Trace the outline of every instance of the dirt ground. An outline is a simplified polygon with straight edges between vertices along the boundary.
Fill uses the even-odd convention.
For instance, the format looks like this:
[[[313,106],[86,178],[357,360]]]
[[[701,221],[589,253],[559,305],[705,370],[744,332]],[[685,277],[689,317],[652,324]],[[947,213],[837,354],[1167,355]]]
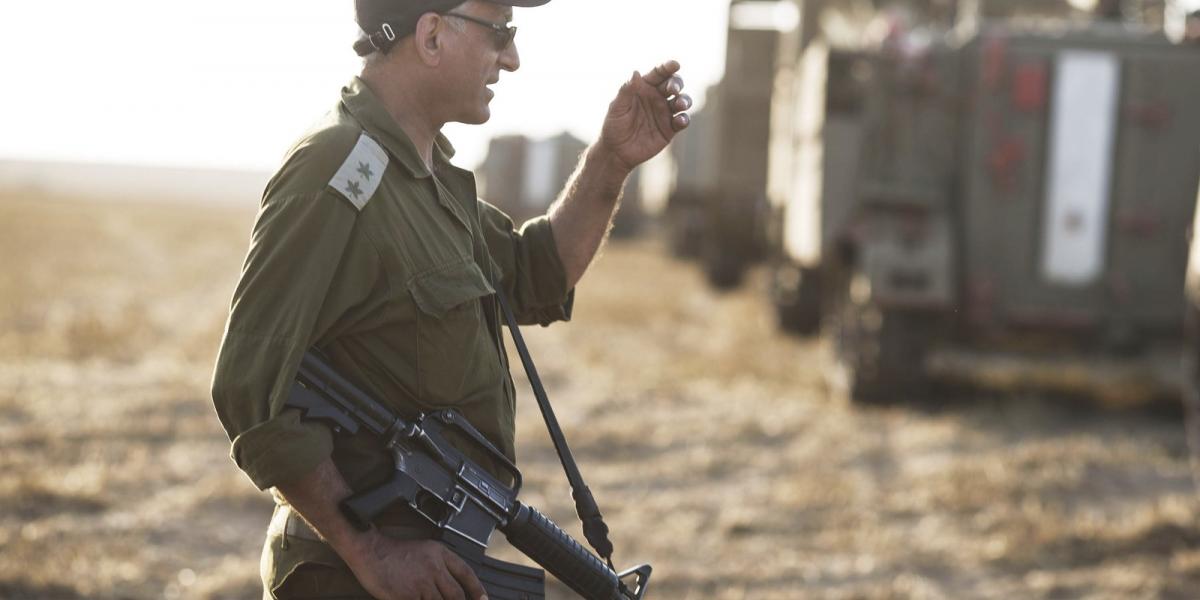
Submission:
[[[575,322],[526,333],[563,425],[608,520],[621,566],[646,561],[655,567],[649,598],[673,599],[1200,598],[1200,505],[1189,478],[1186,447],[1178,417],[1135,411],[1115,412],[1041,396],[970,393],[921,404],[879,408],[855,407],[824,386],[824,345],[776,335],[759,282],[726,296],[707,291],[695,269],[667,258],[655,241],[613,244],[579,289]],[[0,598],[257,598],[259,546],[272,505],[234,466],[208,397],[210,369],[253,216],[248,210],[124,203],[92,204],[29,196],[0,199],[0,512]],[[530,395],[524,394],[518,447],[528,483],[524,499],[578,534],[562,474]],[[553,587],[551,598],[570,598],[562,587]]]

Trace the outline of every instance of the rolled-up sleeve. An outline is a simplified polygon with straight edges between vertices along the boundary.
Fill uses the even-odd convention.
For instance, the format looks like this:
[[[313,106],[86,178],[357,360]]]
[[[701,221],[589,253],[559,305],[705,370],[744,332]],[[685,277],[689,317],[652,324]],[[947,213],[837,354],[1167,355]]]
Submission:
[[[526,222],[518,231],[509,217],[494,206],[481,201],[481,219],[490,253],[502,273],[502,285],[519,323],[545,325],[558,321],[570,321],[574,299],[574,289],[568,287],[566,272],[558,252],[549,219],[543,216]]]
[[[212,394],[216,412],[232,442],[231,457],[259,489],[266,489],[311,472],[332,453],[332,436],[325,426],[301,421],[296,411],[283,409],[302,355],[320,337],[329,320],[320,315],[337,313],[340,309],[332,304],[353,302],[353,297],[329,291],[355,225],[357,212],[348,202],[327,192],[265,199],[256,221],[249,250],[235,294],[213,375]]]

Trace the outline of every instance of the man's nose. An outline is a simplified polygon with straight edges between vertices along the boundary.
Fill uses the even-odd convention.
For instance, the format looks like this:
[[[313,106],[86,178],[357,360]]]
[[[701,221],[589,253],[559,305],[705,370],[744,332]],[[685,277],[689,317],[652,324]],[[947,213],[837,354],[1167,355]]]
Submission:
[[[520,59],[515,40],[508,44],[500,54],[499,59],[499,63],[502,69],[511,72],[518,70],[520,66]]]

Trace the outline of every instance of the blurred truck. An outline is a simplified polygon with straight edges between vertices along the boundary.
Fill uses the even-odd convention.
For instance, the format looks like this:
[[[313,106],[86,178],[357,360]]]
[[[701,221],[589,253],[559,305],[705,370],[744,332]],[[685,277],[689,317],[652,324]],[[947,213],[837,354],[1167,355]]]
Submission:
[[[663,203],[662,215],[671,253],[679,258],[694,259],[699,257],[706,227],[705,199],[715,189],[719,147],[716,141],[720,96],[720,83],[706,89],[704,104],[691,112],[691,121],[686,133],[675,138],[667,149],[672,174],[667,177],[673,180],[666,190],[668,199]]]
[[[488,151],[479,169],[482,197],[508,214],[518,223],[535,216],[543,214],[555,199],[576,167],[587,144],[565,132],[547,139],[533,140],[521,135],[507,135],[494,138],[489,142]]]
[[[1193,212],[1200,166],[1200,50],[1170,43],[1158,30],[1123,23],[1089,22],[1025,25],[984,21],[965,39],[928,34],[893,40],[871,51],[836,49],[817,35],[801,41],[792,67],[780,76],[794,82],[776,102],[775,114],[791,113],[790,123],[773,131],[771,179],[772,296],[782,327],[805,334],[828,330],[837,355],[841,383],[856,401],[882,401],[918,389],[930,375],[1100,393],[1118,401],[1177,389],[1187,225]]]
[[[765,250],[766,188],[771,97],[779,32],[762,15],[780,2],[733,0],[730,6],[725,73],[721,82],[707,91],[705,105],[693,115],[690,131],[674,140],[671,150],[676,170],[676,182],[664,212],[673,251],[680,256],[698,258],[712,286],[722,289],[738,285],[747,266],[761,259]]]
[[[768,166],[776,149],[772,147],[772,120],[791,117],[772,108],[779,96],[778,80],[796,51],[781,48],[781,38],[794,42],[801,30],[811,33],[817,29],[819,18],[833,15],[834,20],[857,36],[865,18],[886,6],[923,22],[946,23],[975,17],[1020,14],[1039,16],[1069,14],[1073,9],[1062,0],[730,0],[724,79],[707,90],[705,104],[694,112],[690,131],[673,142],[670,153],[677,174],[664,210],[670,249],[678,257],[698,259],[711,285],[720,290],[739,286],[747,268],[766,257],[770,209],[767,194]],[[796,23],[789,23],[789,13],[803,17]],[[779,10],[785,6],[796,11]]]
[[[522,135],[497,136],[490,141],[487,154],[477,171],[480,176],[481,197],[510,215],[518,225],[530,218],[542,215],[557,198],[576,168],[587,144],[564,131],[557,135],[542,139],[531,139]],[[629,179],[622,196],[621,208],[614,221],[613,236],[633,236],[640,231],[645,221],[639,193],[639,171],[635,170]]]

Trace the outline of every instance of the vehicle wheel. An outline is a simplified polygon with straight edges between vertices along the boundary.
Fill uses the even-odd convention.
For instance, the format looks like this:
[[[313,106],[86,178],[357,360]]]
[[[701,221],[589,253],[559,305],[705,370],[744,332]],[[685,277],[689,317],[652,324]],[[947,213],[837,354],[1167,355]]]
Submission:
[[[686,259],[694,259],[700,256],[700,250],[703,237],[703,225],[700,217],[694,209],[681,208],[668,215],[667,232],[670,252],[675,258]]]
[[[775,269],[772,285],[772,299],[776,312],[780,328],[786,332],[808,337],[819,333],[821,322],[821,294],[819,272],[815,269],[805,269],[790,265],[779,265]]]
[[[703,266],[707,280],[713,288],[724,291],[734,289],[741,284],[746,266],[744,261],[740,256],[719,244],[710,241],[705,244],[703,260]]]
[[[745,259],[737,252],[737,248],[730,245],[723,238],[704,239],[701,257],[701,264],[710,286],[723,292],[740,286],[746,267]]]
[[[836,361],[836,383],[853,402],[867,404],[888,404],[912,397],[925,389],[924,359],[927,352],[930,317],[922,312],[881,307],[870,298],[869,291],[861,291],[866,281],[859,275],[851,278],[840,298],[832,324],[832,336]]]

